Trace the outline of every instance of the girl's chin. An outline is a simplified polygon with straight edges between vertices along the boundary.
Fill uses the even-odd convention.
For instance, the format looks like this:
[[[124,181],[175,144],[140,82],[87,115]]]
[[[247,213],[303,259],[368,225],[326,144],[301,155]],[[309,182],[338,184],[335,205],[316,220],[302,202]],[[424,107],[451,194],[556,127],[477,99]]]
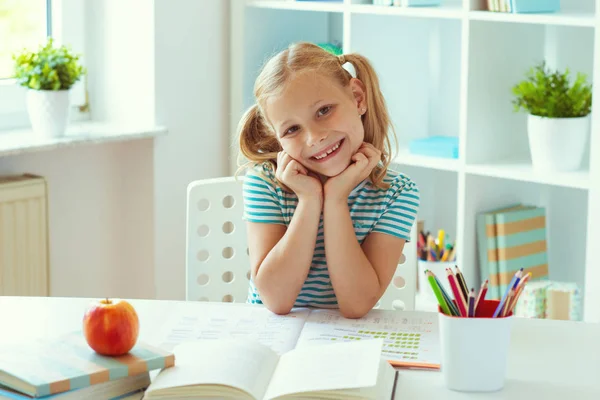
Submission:
[[[327,167],[323,166],[318,166],[315,168],[311,168],[311,171],[328,178],[334,177],[342,173],[347,168],[350,163],[349,162],[344,165],[345,164],[340,164],[332,165]]]

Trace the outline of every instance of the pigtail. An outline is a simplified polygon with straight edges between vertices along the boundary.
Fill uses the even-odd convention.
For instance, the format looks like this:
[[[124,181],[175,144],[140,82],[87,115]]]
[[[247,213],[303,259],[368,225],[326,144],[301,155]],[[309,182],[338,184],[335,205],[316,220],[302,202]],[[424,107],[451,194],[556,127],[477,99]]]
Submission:
[[[352,53],[343,56],[343,61],[351,63],[356,71],[356,77],[365,85],[366,93],[367,112],[363,115],[363,122],[366,142],[370,143],[375,147],[382,150],[382,154],[381,158],[382,166],[373,170],[370,176],[371,180],[376,187],[387,188],[388,185],[384,184],[383,180],[386,175],[388,167],[391,162],[391,152],[392,148],[390,138],[390,133],[394,138],[397,150],[398,144],[396,134],[391,122],[384,97],[380,89],[379,80],[376,73],[369,60],[365,57],[356,53]]]
[[[253,163],[259,163],[269,162],[274,169],[273,163],[277,158],[277,153],[281,151],[281,147],[276,137],[267,124],[257,104],[255,104],[246,111],[239,122],[237,129],[237,133],[239,140],[239,146],[241,154],[248,161],[243,164],[239,161],[240,168],[238,171]]]

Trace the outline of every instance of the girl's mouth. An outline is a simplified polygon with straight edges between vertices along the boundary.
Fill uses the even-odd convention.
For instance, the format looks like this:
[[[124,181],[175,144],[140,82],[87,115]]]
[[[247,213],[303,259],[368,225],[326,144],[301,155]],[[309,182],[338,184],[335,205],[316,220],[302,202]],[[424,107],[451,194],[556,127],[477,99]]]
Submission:
[[[342,139],[336,143],[323,151],[311,157],[311,161],[312,160],[316,162],[323,162],[327,161],[332,158],[337,154],[338,154],[343,144],[345,139]]]

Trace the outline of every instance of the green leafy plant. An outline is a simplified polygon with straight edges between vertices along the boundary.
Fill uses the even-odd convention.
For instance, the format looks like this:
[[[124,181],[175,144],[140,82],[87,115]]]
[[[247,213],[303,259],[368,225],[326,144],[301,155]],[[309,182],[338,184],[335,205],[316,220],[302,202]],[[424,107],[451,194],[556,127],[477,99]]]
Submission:
[[[516,112],[522,109],[533,115],[552,118],[563,118],[582,117],[587,115],[591,112],[592,98],[592,85],[587,83],[587,75],[578,72],[572,85],[569,81],[570,72],[568,68],[563,72],[549,70],[544,61],[532,68],[526,73],[526,79],[513,86],[512,92],[516,97],[512,102]]]
[[[27,88],[37,90],[66,90],[71,88],[86,72],[85,68],[80,64],[79,60],[80,56],[71,52],[66,46],[54,47],[53,38],[48,38],[45,44],[41,45],[38,51],[32,51],[25,49],[21,52],[12,56],[15,63],[15,71],[18,84]]]

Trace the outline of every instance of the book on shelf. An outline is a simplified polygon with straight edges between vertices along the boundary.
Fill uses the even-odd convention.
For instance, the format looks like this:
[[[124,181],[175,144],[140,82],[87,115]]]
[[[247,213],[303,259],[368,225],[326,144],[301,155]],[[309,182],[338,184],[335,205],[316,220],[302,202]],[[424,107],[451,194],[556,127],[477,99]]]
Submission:
[[[145,391],[144,400],[187,398],[233,398],[258,400],[296,398],[313,399],[390,399],[395,388],[396,370],[381,357],[383,339],[333,343],[293,349],[281,355],[257,341],[245,340],[218,339],[212,340],[191,341],[179,344],[174,349],[177,361],[175,366],[161,371]]]
[[[488,299],[500,299],[515,272],[521,268],[532,273],[532,279],[542,279],[547,277],[548,273],[546,234],[545,208],[520,204],[513,204],[506,207],[485,211],[478,214],[476,220],[477,244],[480,274],[482,280],[488,279]]]
[[[9,398],[50,398],[54,399],[81,398],[88,395],[103,398],[110,398],[125,395],[148,385],[150,371],[171,367],[174,363],[173,353],[140,341],[125,355],[112,357],[100,355],[90,348],[80,330],[60,336],[41,339],[31,342],[8,344],[0,346],[0,383],[4,392],[0,395]]]
[[[547,234],[546,225],[546,209],[542,207],[527,206],[517,210],[497,213],[495,217],[496,231],[497,257],[499,288],[503,294],[510,282],[511,278],[519,269],[523,268],[524,274],[531,273],[530,281],[547,280],[548,276]]]

